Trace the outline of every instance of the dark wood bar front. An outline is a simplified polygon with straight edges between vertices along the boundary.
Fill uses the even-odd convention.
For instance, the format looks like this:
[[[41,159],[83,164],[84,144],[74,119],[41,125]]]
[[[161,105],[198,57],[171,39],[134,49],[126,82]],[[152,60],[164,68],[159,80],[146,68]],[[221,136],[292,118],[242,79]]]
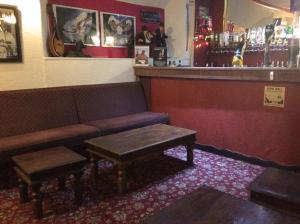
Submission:
[[[198,134],[197,139],[200,144],[213,146],[219,149],[225,149],[248,156],[252,156],[264,160],[273,161],[282,165],[293,166],[300,166],[300,69],[266,68],[196,68],[192,67],[170,68],[140,67],[135,67],[135,74],[142,82],[152,111],[169,113],[171,118],[171,124],[196,130]],[[264,92],[265,86],[285,87],[285,101],[284,108],[264,106]]]

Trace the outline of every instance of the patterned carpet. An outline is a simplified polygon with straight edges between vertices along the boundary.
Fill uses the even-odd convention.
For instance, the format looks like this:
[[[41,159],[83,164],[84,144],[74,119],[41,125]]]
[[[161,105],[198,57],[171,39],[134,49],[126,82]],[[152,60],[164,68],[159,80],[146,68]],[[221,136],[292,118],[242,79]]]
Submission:
[[[0,224],[7,224],[52,223],[59,224],[72,223],[107,224],[124,223],[128,224],[139,223],[148,215],[153,213],[165,207],[201,186],[206,185],[219,190],[243,199],[248,199],[248,193],[247,187],[252,180],[263,171],[262,167],[252,165],[239,161],[196,150],[195,151],[194,167],[187,168],[185,164],[181,159],[186,159],[185,148],[180,147],[166,151],[167,156],[153,160],[140,163],[132,164],[128,171],[128,182],[129,192],[121,197],[116,194],[116,178],[115,171],[110,162],[104,161],[99,161],[99,166],[100,176],[96,183],[91,182],[88,166],[83,177],[83,182],[84,202],[80,207],[76,207],[73,202],[73,192],[71,187],[72,177],[67,180],[67,191],[57,191],[56,180],[43,185],[42,190],[46,192],[44,196],[44,210],[45,218],[40,221],[33,219],[31,203],[19,204],[18,189],[16,188],[4,191],[0,191]]]

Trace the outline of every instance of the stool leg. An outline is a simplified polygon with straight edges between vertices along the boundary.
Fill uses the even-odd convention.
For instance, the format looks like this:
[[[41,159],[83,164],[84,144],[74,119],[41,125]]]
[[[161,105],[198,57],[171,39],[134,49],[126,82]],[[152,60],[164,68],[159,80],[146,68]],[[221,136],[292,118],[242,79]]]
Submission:
[[[20,199],[20,203],[25,203],[29,201],[28,192],[28,185],[20,178],[18,179],[19,183],[19,189]]]
[[[118,193],[121,194],[125,193],[126,189],[126,168],[124,164],[118,164]]]
[[[42,201],[42,196],[40,190],[41,184],[35,184],[33,185],[32,186],[32,190],[33,204],[34,214],[37,219],[39,219],[43,218],[43,214]]]
[[[65,182],[65,180],[66,182],[65,177],[60,177],[59,179],[58,177],[59,190],[63,191],[64,190],[66,189]]]
[[[91,167],[92,177],[96,178],[94,179],[98,178],[98,158],[97,160],[96,156],[91,153],[90,154],[90,163]]]
[[[81,181],[81,177],[83,173],[82,171],[80,172],[78,172],[74,174],[75,179],[74,183],[74,187],[75,201],[77,205],[80,205],[82,202],[82,198]]]

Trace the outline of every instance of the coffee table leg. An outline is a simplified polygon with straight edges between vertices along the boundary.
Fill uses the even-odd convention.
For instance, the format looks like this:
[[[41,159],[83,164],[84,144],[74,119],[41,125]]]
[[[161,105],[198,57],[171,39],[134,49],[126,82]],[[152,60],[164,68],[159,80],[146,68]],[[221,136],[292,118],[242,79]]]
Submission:
[[[62,191],[66,189],[65,182],[65,177],[60,177],[59,179],[58,177],[59,190],[63,190]]]
[[[74,183],[74,187],[75,201],[77,205],[80,205],[82,203],[82,199],[81,182],[81,177],[83,173],[84,172],[78,172],[74,174],[75,179]]]
[[[94,154],[90,153],[90,159],[91,169],[92,175],[94,178],[98,178],[98,158],[96,158],[96,156]]]
[[[126,189],[126,171],[125,167],[126,168],[124,164],[118,164],[118,193],[121,194],[125,193]]]
[[[42,196],[40,190],[41,184],[34,184],[36,185],[32,185],[32,190],[33,204],[34,214],[37,219],[39,219],[43,218],[43,214],[42,201]]]
[[[193,160],[194,157],[193,152],[195,144],[193,143],[188,144],[186,145],[187,155],[187,164],[190,166],[194,165]]]
[[[21,203],[25,203],[29,201],[28,192],[28,185],[20,178],[18,179],[19,183],[19,187],[20,201]]]

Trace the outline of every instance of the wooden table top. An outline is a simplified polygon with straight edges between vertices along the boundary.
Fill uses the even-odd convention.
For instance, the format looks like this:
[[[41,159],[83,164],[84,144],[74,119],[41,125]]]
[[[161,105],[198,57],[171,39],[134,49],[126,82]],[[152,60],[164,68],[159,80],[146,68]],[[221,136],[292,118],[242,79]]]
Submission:
[[[187,196],[149,217],[144,220],[143,224],[158,224],[156,223],[172,224],[249,224],[300,224],[300,220],[297,219],[267,208],[265,208],[252,202],[239,199],[227,194],[205,187],[201,187]]]
[[[23,171],[26,174],[30,176],[35,174],[49,171],[58,167],[67,167],[79,164],[84,164],[87,159],[84,157],[66,148],[61,146],[62,147],[57,147],[20,155],[12,157],[12,159],[15,163],[17,167]]]
[[[163,124],[157,124],[153,125],[131,130],[122,132],[116,134],[99,137],[85,141],[88,145],[90,149],[90,147],[96,150],[98,149],[103,151],[104,150],[114,154],[120,156],[138,151],[142,149],[160,145],[161,144],[182,138],[189,137],[195,137],[196,131],[186,129]]]

